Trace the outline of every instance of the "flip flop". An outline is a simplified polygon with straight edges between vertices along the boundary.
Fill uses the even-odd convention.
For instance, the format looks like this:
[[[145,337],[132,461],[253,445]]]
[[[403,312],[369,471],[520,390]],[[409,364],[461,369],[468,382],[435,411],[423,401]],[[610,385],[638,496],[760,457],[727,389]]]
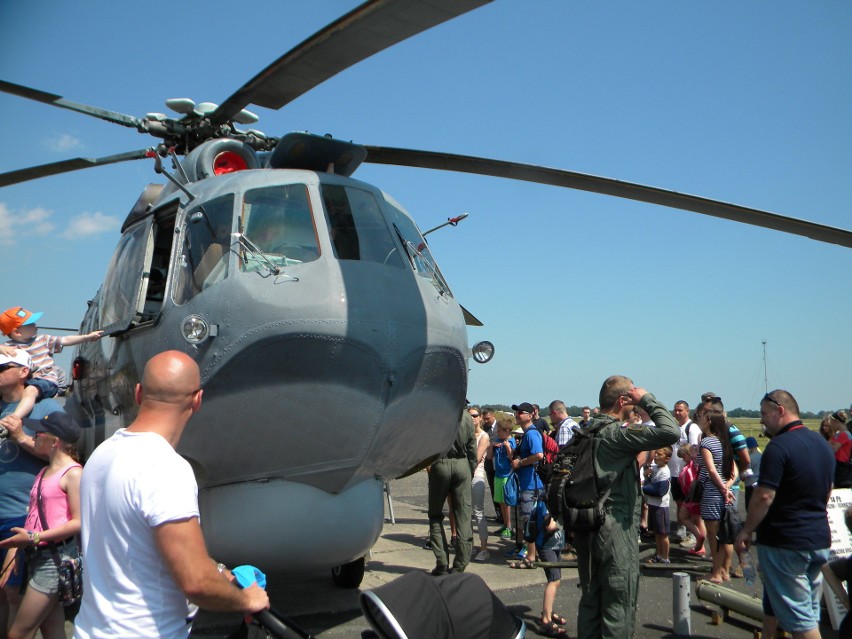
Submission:
[[[522,559],[524,560],[509,563],[509,567],[515,569],[534,569],[532,562],[526,559]]]

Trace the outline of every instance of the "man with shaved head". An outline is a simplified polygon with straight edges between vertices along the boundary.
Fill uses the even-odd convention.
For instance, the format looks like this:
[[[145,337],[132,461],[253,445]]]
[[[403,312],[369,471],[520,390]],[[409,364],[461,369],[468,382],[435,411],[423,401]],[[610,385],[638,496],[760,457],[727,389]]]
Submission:
[[[208,610],[256,613],[269,607],[268,594],[255,584],[241,591],[231,580],[229,571],[209,557],[200,528],[196,481],[189,463],[174,451],[189,420],[202,406],[199,366],[185,353],[166,351],[155,356],[146,364],[141,384],[136,385],[135,398],[140,410],[133,424],[118,431],[94,451],[86,465],[81,485],[82,541],[86,565],[82,606],[75,623],[75,638],[112,637],[186,638],[191,630],[187,622],[197,605]]]

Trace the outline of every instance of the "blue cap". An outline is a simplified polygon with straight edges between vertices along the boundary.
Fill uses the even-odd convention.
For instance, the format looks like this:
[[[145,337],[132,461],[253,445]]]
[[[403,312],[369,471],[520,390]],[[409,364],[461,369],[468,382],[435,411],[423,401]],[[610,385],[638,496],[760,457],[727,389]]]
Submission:
[[[758,443],[756,439],[755,438],[750,436],[746,438],[746,442],[747,446],[749,449],[756,448],[758,447]]]

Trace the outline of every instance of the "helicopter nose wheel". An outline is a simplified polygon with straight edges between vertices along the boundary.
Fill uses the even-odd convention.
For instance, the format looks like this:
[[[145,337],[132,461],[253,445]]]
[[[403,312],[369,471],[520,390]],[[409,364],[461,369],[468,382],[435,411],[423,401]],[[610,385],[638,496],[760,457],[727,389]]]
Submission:
[[[353,589],[358,587],[363,579],[365,568],[365,556],[351,562],[337,566],[332,569],[332,578],[335,585],[342,588]]]

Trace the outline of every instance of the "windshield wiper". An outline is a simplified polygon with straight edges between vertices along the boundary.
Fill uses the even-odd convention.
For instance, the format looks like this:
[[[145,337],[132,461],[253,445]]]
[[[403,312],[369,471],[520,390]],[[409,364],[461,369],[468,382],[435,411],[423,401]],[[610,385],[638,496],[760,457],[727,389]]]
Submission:
[[[267,255],[255,244],[246,236],[242,233],[231,233],[232,237],[236,239],[241,246],[259,262],[263,263],[270,273],[277,276],[281,271],[279,267],[275,265]]]

